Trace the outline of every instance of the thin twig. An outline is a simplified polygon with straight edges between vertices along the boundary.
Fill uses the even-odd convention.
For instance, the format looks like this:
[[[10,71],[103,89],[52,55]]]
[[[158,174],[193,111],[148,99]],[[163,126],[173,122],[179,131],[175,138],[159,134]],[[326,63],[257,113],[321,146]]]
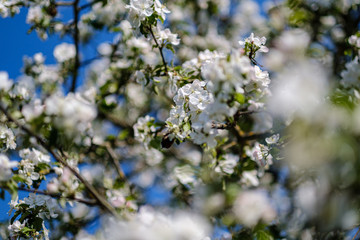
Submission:
[[[92,62],[96,60],[101,59],[101,56],[95,56],[95,57],[85,60],[82,62],[81,62],[79,67],[85,67],[87,65],[92,63]]]
[[[71,6],[75,3],[74,2],[70,2],[61,1],[57,2],[54,4],[57,6]]]
[[[151,26],[149,27],[148,28],[155,42],[156,46],[159,50],[161,55],[162,61],[165,68],[165,72],[166,74],[168,73],[167,64],[165,60],[165,58],[163,54],[163,46],[160,46],[154,34]]]
[[[19,187],[17,189],[18,191],[22,191],[44,195],[50,196],[54,198],[63,198],[74,201],[86,204],[92,206],[96,205],[98,203],[94,200],[77,198],[72,196],[63,196],[57,193],[52,193],[40,190],[34,189],[30,189]],[[8,188],[2,187],[0,188],[8,190]]]
[[[250,115],[251,114],[256,113],[256,111],[239,111],[235,113],[234,117],[234,121],[231,123],[214,123],[212,124],[212,128],[221,129],[229,129],[235,126],[236,124],[236,120],[237,120],[241,117],[246,115]]]
[[[352,239],[353,240],[355,240],[360,231],[360,227],[358,225],[358,229],[356,233]]]
[[[74,23],[74,32],[73,36],[75,48],[75,61],[74,68],[72,74],[73,80],[72,78],[72,83],[71,87],[70,92],[74,92],[76,88],[78,74],[78,70],[80,66],[79,46],[80,39],[79,38],[79,31],[78,26],[79,16],[79,12],[80,10],[78,6],[79,2],[79,0],[75,0],[73,3],[73,7]]]
[[[107,113],[103,110],[100,108],[98,108],[98,116],[103,118],[107,120],[116,126],[124,129],[131,128],[132,128],[132,125],[129,124],[124,121],[123,121],[112,114]]]
[[[56,153],[52,148],[42,137],[38,135],[32,130],[26,126],[22,124],[17,120],[11,116],[9,112],[0,104],[0,111],[4,113],[8,119],[9,120],[13,122],[21,129],[28,134],[33,137],[52,155],[56,161],[60,163],[67,168],[82,182],[86,188],[103,208],[110,213],[115,216],[117,216],[117,214],[115,210],[97,191],[79,172],[68,164],[66,160]]]
[[[121,180],[126,181],[126,177],[122,169],[116,154],[112,148],[111,147],[109,143],[105,143],[105,147],[111,160],[114,165],[119,176]]]

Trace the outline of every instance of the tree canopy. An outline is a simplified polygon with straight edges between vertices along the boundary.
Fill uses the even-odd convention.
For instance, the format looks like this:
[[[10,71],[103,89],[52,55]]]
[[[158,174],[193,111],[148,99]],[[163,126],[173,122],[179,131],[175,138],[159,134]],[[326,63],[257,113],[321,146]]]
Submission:
[[[27,11],[26,24],[44,41],[54,34],[64,40],[53,49],[56,64],[49,64],[45,52],[24,57],[21,77],[11,79],[5,69],[0,69],[0,196],[3,200],[6,194],[11,194],[10,208],[8,220],[0,224],[0,239],[60,239],[169,240],[252,239],[260,240],[283,239],[356,239],[360,237],[360,147],[360,64],[360,0],[274,0],[264,1],[242,0],[63,0],[0,0],[0,16],[10,18],[22,11]],[[111,39],[96,46],[96,54],[90,57],[86,50],[94,41],[105,34]],[[27,193],[25,198],[20,197],[19,193]]]

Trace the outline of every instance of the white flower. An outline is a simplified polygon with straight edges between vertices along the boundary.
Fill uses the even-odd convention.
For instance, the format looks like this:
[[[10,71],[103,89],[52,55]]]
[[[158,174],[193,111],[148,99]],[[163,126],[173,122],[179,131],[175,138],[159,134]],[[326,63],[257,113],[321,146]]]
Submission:
[[[161,44],[164,41],[166,41],[174,45],[178,45],[180,43],[180,39],[177,38],[178,35],[176,34],[171,33],[170,29],[168,28],[162,30],[159,25],[158,25],[154,34],[156,38]]]
[[[193,183],[196,181],[195,176],[195,170],[189,165],[185,165],[180,167],[175,167],[174,170],[174,174],[177,180],[183,184],[188,184]]]
[[[54,116],[54,124],[58,127],[63,128],[69,136],[73,136],[80,132],[84,132],[91,127],[91,121],[95,118],[97,114],[96,107],[92,103],[87,100],[79,93],[74,94],[70,93],[65,97],[54,94],[45,100],[45,113],[50,116]]]
[[[239,156],[232,154],[227,154],[222,157],[225,159],[220,159],[218,164],[216,168],[215,167],[215,172],[221,173],[222,172],[228,174],[233,174],[235,166],[236,166],[238,161],[239,161]]]
[[[33,181],[35,181],[39,179],[40,178],[40,174],[37,172],[35,172],[35,164],[29,160],[27,159],[20,161],[18,174],[20,175],[26,179],[26,184],[30,185],[29,186],[33,184]]]
[[[14,149],[16,148],[15,137],[13,131],[6,126],[7,125],[0,124],[0,140],[1,148],[0,150]]]
[[[147,164],[151,166],[154,166],[158,164],[163,160],[164,156],[160,151],[154,148],[148,149],[150,150],[145,151],[145,159]]]
[[[18,96],[24,99],[28,100],[32,98],[35,93],[35,83],[33,78],[28,76],[23,75],[18,78],[17,82],[14,87],[12,94],[13,95]]]
[[[246,153],[251,159],[252,160],[256,162],[260,168],[265,169],[266,169],[273,163],[272,160],[272,156],[269,152],[269,148],[267,146],[260,144],[257,141],[252,149],[248,149],[247,148]]]
[[[348,41],[349,43],[350,44],[358,48],[360,48],[360,37],[357,36],[357,35],[354,35],[350,36],[350,37]]]
[[[243,41],[239,41],[240,46],[245,46],[246,44],[247,43],[252,44],[259,48],[258,52],[268,52],[268,48],[265,46],[264,46],[266,42],[266,38],[264,37],[259,38],[254,36],[254,33],[251,33],[250,36]]]
[[[56,46],[54,50],[54,56],[59,63],[62,63],[69,60],[74,58],[76,54],[76,50],[74,45],[72,44],[67,43],[63,43],[61,44]]]
[[[17,220],[12,223],[14,224],[9,225],[8,228],[9,231],[11,236],[16,236],[16,234],[20,232],[25,226],[25,222],[21,223],[19,222],[21,221]]]
[[[63,82],[63,78],[59,75],[59,71],[57,67],[53,66],[44,66],[37,79],[38,82],[41,83],[61,83]]]
[[[152,137],[156,130],[154,125],[152,123],[156,120],[148,115],[144,117],[140,117],[137,122],[133,127],[134,131],[134,135],[136,139],[144,143],[145,148],[147,149]]]
[[[143,72],[141,71],[136,71],[134,77],[135,75],[136,81],[136,82],[144,86],[146,85],[147,81],[147,80]]]
[[[206,237],[210,235],[210,224],[203,218],[196,214],[183,211],[178,211],[171,214],[168,213],[164,214],[148,206],[143,206],[138,213],[133,218],[128,221],[110,221],[106,224],[105,235],[105,239],[112,240],[156,240],[202,240],[207,239]]]
[[[13,81],[9,79],[8,73],[3,71],[0,71],[0,90],[8,91],[13,85]]]
[[[49,218],[52,217],[50,218],[55,218],[59,215],[56,213],[59,209],[59,208],[56,200],[52,198],[47,198],[46,201],[46,205],[49,212],[49,213],[45,215]]]
[[[272,135],[272,136],[265,139],[266,143],[270,145],[273,144],[277,143],[279,140],[280,136],[279,134],[276,134]]]
[[[132,24],[134,27],[138,27],[141,25],[141,21],[145,20],[145,18],[150,16],[152,15],[154,11],[152,6],[153,6],[154,1],[152,0],[130,0],[130,5],[126,5],[126,8],[129,9],[129,20]]]
[[[8,157],[6,155],[2,154],[0,154],[0,181],[5,181],[11,178],[12,173],[11,169],[17,166],[18,164],[18,162],[14,161],[9,161]]]
[[[24,105],[21,111],[27,121],[29,121],[41,115],[44,111],[44,105],[42,104],[40,99],[35,99],[35,100],[31,102],[28,104]]]
[[[309,61],[301,61],[288,66],[281,72],[277,74],[276,84],[272,86],[272,96],[269,100],[269,110],[273,113],[284,118],[290,118],[294,116],[301,117],[305,119],[312,119],[314,115],[318,115],[318,112],[324,108],[324,101],[328,93],[329,85],[327,76],[325,70],[322,65]],[[356,79],[349,76],[349,81],[352,81]]]
[[[255,170],[251,170],[253,171],[245,171],[242,173],[241,182],[247,186],[255,186],[255,187],[259,185],[259,180],[257,176],[257,171]]]
[[[276,213],[274,209],[270,203],[268,198],[264,192],[260,190],[251,190],[245,191],[240,193],[235,201],[233,210],[238,221],[248,227],[253,227],[261,220],[267,223],[270,223],[276,217]]]
[[[17,211],[19,208],[18,209],[18,204],[23,203],[23,202],[21,199],[19,203],[18,198],[18,196],[16,196],[15,200],[11,199],[10,203],[9,201],[10,209],[8,213],[8,215],[11,215],[12,211],[15,210]]]
[[[360,67],[359,61],[357,56],[353,61],[346,63],[346,70],[342,71],[341,74],[342,79],[341,82],[342,85],[347,88],[354,87],[359,88],[360,86],[360,80],[359,82],[360,76]]]
[[[32,150],[28,149],[24,149],[19,152],[20,157],[24,158],[22,159],[27,159],[29,160],[36,165],[39,163],[49,163],[50,161],[50,156],[43,153],[38,150],[37,150],[33,148]]]
[[[24,200],[25,204],[29,205],[29,208],[35,208],[37,206],[42,206],[46,204],[46,201],[50,199],[50,197],[45,195],[37,195],[34,193],[30,193],[28,198],[25,198]]]
[[[126,202],[125,194],[122,192],[118,190],[111,190],[113,191],[108,190],[106,193],[106,194],[108,198],[110,203],[115,207],[119,208],[125,206]]]
[[[155,10],[158,14],[158,16],[159,14],[164,21],[166,16],[165,14],[171,13],[170,12],[159,0],[155,0],[154,4]]]

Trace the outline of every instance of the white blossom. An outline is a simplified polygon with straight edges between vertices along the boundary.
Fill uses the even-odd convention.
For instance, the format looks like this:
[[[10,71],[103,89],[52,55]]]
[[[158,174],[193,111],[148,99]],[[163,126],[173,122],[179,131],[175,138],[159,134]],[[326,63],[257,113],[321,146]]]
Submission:
[[[57,45],[54,50],[54,56],[59,63],[62,63],[66,61],[70,60],[74,58],[76,54],[76,50],[74,45],[72,44],[67,43],[64,43]]]
[[[13,85],[13,81],[9,79],[9,76],[7,72],[1,71],[0,72],[0,90],[8,91]]]
[[[276,216],[276,212],[270,203],[268,198],[264,192],[260,190],[249,190],[240,193],[235,201],[233,210],[236,217],[240,223],[248,227],[252,227],[256,225],[260,220],[266,223],[270,223]]]
[[[246,44],[247,43],[255,45],[258,49],[259,48],[258,52],[267,52],[269,51],[267,47],[265,46],[264,46],[266,42],[266,38],[264,37],[259,38],[254,36],[254,33],[251,33],[250,36],[243,41],[239,41],[240,46],[245,46]]]
[[[91,127],[92,120],[96,117],[97,113],[96,107],[79,93],[73,94],[71,93],[64,97],[60,95],[54,94],[45,100],[45,113],[49,116],[54,116],[54,124],[59,127],[65,129],[67,135],[72,136],[79,132],[84,132]]]
[[[0,154],[0,181],[5,181],[10,179],[12,174],[12,168],[17,167],[18,163],[19,162],[14,161],[10,161],[6,155],[2,154]]]
[[[37,206],[42,206],[46,204],[46,201],[51,197],[44,195],[38,195],[34,193],[30,193],[28,198],[25,198],[24,200],[25,204],[29,205],[30,208],[35,208]]]
[[[142,21],[144,21],[146,17],[148,17],[152,15],[154,11],[153,7],[154,1],[155,0],[130,0],[130,5],[126,5],[126,7],[129,11],[129,20],[132,24],[135,27],[139,27]]]
[[[155,11],[156,11],[158,15],[160,15],[163,20],[165,20],[166,16],[166,14],[170,13],[170,9],[169,11],[159,0],[154,0],[154,5]]]
[[[234,169],[237,164],[239,160],[239,156],[232,154],[226,154],[220,159],[218,164],[215,169],[215,173],[216,172],[222,173],[221,172],[228,174],[232,174],[234,173]]]
[[[33,148],[34,149],[26,149],[20,150],[19,154],[23,159],[27,159],[29,160],[36,165],[39,163],[50,163],[50,156],[46,154],[45,154],[38,150]]]
[[[272,135],[272,136],[265,139],[266,143],[270,145],[272,144],[276,144],[279,140],[280,136],[279,134],[276,134]]]
[[[135,125],[133,126],[134,130],[134,136],[141,142],[143,142],[145,147],[148,148],[148,145],[150,142],[154,133],[155,133],[156,129],[153,123],[156,120],[148,115],[144,117],[140,117]]]
[[[185,165],[183,166],[175,167],[174,170],[174,175],[178,181],[182,183],[183,184],[188,184],[195,183],[196,179],[195,178],[195,170],[189,165]]]
[[[8,149],[15,149],[16,147],[15,137],[13,131],[5,125],[4,124],[0,124],[0,150],[6,151]]]
[[[208,222],[197,214],[183,211],[178,211],[172,214],[164,214],[148,206],[143,206],[138,213],[133,218],[128,221],[111,221],[107,226],[105,238],[111,240],[125,240],[129,239],[136,240],[170,240],[168,239],[177,240],[203,240],[210,235],[210,228]]]
[[[16,236],[25,226],[25,222],[22,223],[18,220],[17,220],[12,223],[14,224],[9,225],[8,228],[9,231],[11,236]]]
[[[170,43],[173,45],[179,45],[180,41],[180,39],[178,39],[178,35],[176,34],[171,33],[170,29],[168,28],[162,30],[159,25],[158,25],[154,34],[156,38],[161,43],[163,43],[165,41]]]
[[[360,87],[360,80],[359,82],[360,76],[360,72],[359,68],[360,64],[359,65],[358,57],[356,57],[353,61],[346,63],[346,70],[342,71],[341,74],[342,79],[341,82],[342,85],[347,88],[353,87],[358,88]]]

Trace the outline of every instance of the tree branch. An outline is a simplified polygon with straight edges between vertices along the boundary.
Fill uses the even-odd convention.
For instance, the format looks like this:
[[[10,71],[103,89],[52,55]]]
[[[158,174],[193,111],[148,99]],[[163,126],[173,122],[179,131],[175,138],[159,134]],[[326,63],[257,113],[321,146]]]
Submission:
[[[44,195],[50,196],[54,198],[63,198],[74,201],[86,204],[92,206],[97,205],[97,202],[94,200],[77,198],[72,196],[66,196],[68,197],[63,196],[60,194],[47,192],[45,191],[34,189],[30,189],[19,187],[17,189],[18,191],[22,191]],[[7,190],[9,189],[5,187],[0,187],[1,188]]]
[[[55,5],[58,6],[70,6],[74,5],[74,2],[58,1],[60,2],[56,2]]]
[[[149,29],[149,31],[153,38],[155,42],[156,46],[159,50],[161,55],[162,61],[165,68],[165,72],[166,74],[168,73],[167,64],[165,60],[165,58],[163,54],[163,46],[160,46],[154,34],[151,26],[147,28]]]
[[[235,126],[236,124],[236,120],[237,120],[241,117],[247,115],[253,114],[254,113],[258,113],[255,111],[239,111],[235,113],[234,118],[234,122],[230,123],[214,123],[212,124],[212,128],[221,129],[229,129]]]
[[[354,240],[355,240],[360,231],[360,227],[358,227],[358,229],[353,238],[351,239]]]
[[[73,71],[72,76],[72,83],[71,87],[70,92],[74,92],[76,88],[76,86],[78,75],[78,70],[80,66],[79,46],[80,41],[79,36],[78,22],[79,20],[79,12],[80,10],[78,6],[79,2],[79,0],[75,0],[73,3],[73,7],[74,23],[74,32],[73,36],[76,54],[75,52],[75,62]]]
[[[82,182],[86,188],[93,196],[96,200],[106,211],[115,216],[117,216],[115,209],[111,206],[107,200],[102,197],[97,191],[79,172],[68,164],[66,160],[56,153],[52,148],[42,137],[38,135],[29,128],[21,123],[10,115],[10,114],[0,103],[0,111],[3,112],[8,119],[9,120],[13,122],[21,129],[28,134],[33,137],[52,155],[56,161],[60,163],[67,168]]]
[[[105,143],[105,147],[111,160],[114,165],[117,172],[121,180],[125,181],[127,180],[125,175],[122,169],[116,154],[112,148],[111,147],[109,143]]]

